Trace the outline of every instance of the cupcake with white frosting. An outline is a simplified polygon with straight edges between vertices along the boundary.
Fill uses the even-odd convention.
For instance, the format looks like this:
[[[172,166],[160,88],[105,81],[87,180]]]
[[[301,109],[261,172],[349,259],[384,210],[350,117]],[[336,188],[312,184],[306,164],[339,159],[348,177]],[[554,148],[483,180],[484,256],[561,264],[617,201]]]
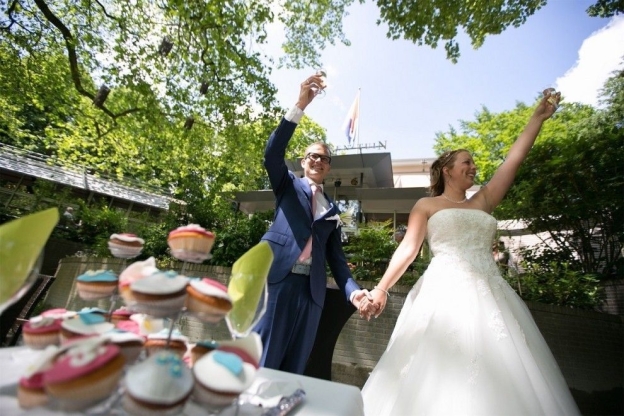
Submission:
[[[130,284],[131,295],[134,300],[133,304],[129,305],[132,310],[157,317],[164,317],[171,316],[179,312],[183,308],[186,298],[186,287],[188,283],[188,278],[173,271],[166,272],[158,272],[139,280],[135,281]]]
[[[76,317],[62,321],[61,326],[61,342],[64,343],[75,338],[101,335],[115,328],[114,325],[106,320],[105,315],[94,313],[79,313]]]
[[[194,382],[191,372],[182,361],[179,356],[170,352],[161,351],[129,369],[125,378],[126,391],[123,400],[123,408],[131,415],[141,416],[164,415],[176,415],[181,414],[185,404],[192,392]]]

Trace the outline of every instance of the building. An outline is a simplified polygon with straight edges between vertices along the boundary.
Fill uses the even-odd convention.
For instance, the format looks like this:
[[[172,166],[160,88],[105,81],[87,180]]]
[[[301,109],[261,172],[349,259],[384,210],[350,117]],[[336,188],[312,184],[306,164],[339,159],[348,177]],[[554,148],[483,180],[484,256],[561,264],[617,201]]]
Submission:
[[[70,205],[77,199],[83,199],[87,204],[96,203],[124,212],[130,223],[134,221],[140,221],[141,218],[158,216],[169,209],[171,203],[185,204],[166,195],[162,190],[148,187],[137,181],[128,181],[121,183],[116,179],[93,175],[84,167],[76,166],[72,168],[59,165],[51,158],[41,154],[28,151],[0,143],[0,206],[8,217],[18,217],[33,210],[56,206],[63,207]],[[45,193],[56,197],[38,198],[34,191],[35,183],[46,183],[51,192]]]
[[[390,153],[363,153],[332,156],[332,168],[325,180],[324,189],[335,201],[354,202],[357,210],[357,222],[392,220],[395,230],[407,225],[409,213],[417,200],[428,195],[430,167],[436,158],[420,159],[407,159],[392,161]],[[247,213],[266,211],[274,209],[274,198],[271,189],[236,193],[236,200],[241,210]],[[303,175],[300,158],[286,162],[288,169],[299,175]],[[469,190],[468,197],[473,194],[480,188],[476,186]]]

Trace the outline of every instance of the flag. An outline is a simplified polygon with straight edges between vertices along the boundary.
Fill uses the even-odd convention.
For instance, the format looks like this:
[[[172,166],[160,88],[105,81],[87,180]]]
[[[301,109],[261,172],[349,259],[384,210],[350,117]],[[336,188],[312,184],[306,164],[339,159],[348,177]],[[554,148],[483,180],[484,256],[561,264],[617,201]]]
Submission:
[[[344,127],[343,128],[348,140],[349,145],[355,142],[358,135],[359,123],[359,107],[360,91],[358,90],[357,94],[350,108],[344,123]]]

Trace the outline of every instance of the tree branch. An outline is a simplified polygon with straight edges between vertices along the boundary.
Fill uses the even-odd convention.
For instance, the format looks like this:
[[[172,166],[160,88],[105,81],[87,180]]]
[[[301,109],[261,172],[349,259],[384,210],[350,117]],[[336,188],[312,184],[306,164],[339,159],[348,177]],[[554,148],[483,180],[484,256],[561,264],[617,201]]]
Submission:
[[[13,0],[13,1],[7,10],[7,15],[9,19],[10,22],[8,26],[0,28],[3,30],[5,30],[9,31],[13,25],[14,23],[15,25],[16,21],[12,16],[18,4],[18,0]]]
[[[71,75],[75,88],[80,94],[93,100],[95,95],[85,89],[82,85],[78,65],[78,60],[76,50],[76,46],[77,42],[69,29],[64,24],[49,8],[45,1],[46,0],[33,0],[46,19],[60,31],[65,41],[66,49],[67,49]],[[103,105],[97,107],[114,120],[122,116],[139,111],[142,109],[136,108],[130,109],[118,114],[114,113]]]

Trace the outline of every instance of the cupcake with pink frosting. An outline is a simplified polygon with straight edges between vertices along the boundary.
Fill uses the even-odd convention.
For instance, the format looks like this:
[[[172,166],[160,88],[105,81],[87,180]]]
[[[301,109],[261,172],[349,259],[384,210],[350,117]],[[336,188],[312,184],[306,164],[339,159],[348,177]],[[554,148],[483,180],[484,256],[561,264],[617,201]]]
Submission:
[[[44,387],[43,377],[43,373],[51,367],[60,350],[57,346],[49,345],[41,353],[34,362],[28,365],[26,371],[19,380],[17,394],[18,403],[21,408],[28,409],[44,406],[48,403],[49,399]]]
[[[200,279],[191,279],[187,288],[187,294],[186,305],[189,311],[202,320],[213,323],[219,322],[233,307],[232,301],[227,291],[227,287],[218,281],[208,278]]]
[[[65,410],[82,410],[110,396],[116,388],[121,377],[125,362],[119,348],[115,345],[106,344],[106,340],[100,337],[91,337],[72,344],[71,348],[54,362],[53,366],[43,373],[43,382],[47,393],[57,399]]]
[[[22,326],[24,344],[33,349],[43,349],[50,345],[59,345],[61,341],[61,329],[62,319],[56,318],[52,316],[46,316],[40,315],[32,318]]]
[[[141,252],[145,241],[134,234],[128,233],[111,234],[108,245],[112,255],[119,258],[132,258],[138,256]]]
[[[208,259],[216,238],[215,234],[205,229],[197,224],[188,224],[190,225],[180,227],[170,232],[167,241],[173,256],[180,260],[198,263]]]

